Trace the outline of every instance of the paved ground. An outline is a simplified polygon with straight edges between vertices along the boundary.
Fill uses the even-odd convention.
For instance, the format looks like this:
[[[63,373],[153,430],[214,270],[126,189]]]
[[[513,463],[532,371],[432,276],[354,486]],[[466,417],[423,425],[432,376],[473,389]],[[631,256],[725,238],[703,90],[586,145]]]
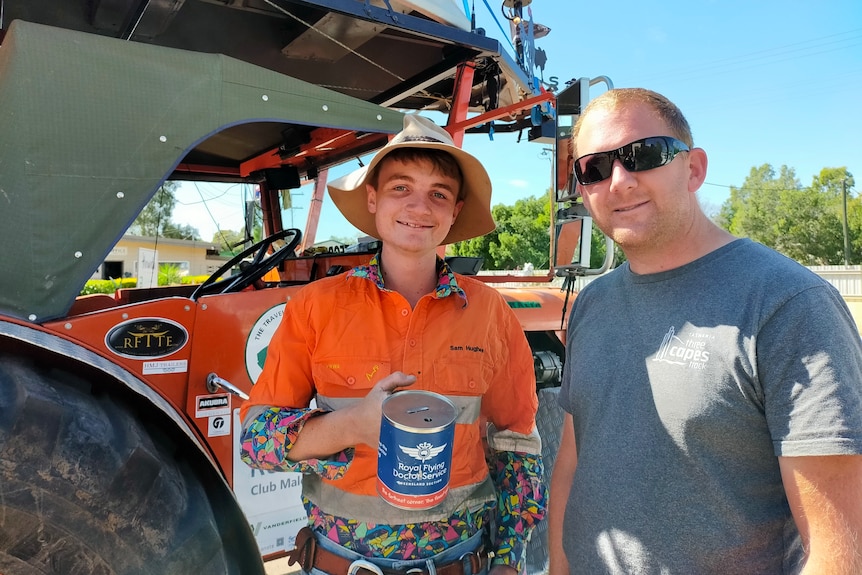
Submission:
[[[282,558],[271,561],[265,563],[266,575],[285,575],[299,573],[300,570],[298,565],[289,566],[287,558]]]

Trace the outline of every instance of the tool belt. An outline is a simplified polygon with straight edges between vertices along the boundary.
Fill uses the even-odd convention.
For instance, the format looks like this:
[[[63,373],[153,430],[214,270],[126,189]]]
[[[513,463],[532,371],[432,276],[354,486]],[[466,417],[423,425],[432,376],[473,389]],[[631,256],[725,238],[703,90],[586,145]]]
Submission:
[[[342,557],[318,545],[313,532],[309,527],[303,527],[296,536],[296,547],[288,553],[288,565],[298,564],[305,573],[310,573],[312,569],[317,569],[331,575],[355,575],[360,570],[368,571],[377,575],[434,575],[428,573],[428,569],[423,566],[417,566],[404,571],[400,571],[379,567],[366,560],[354,561],[348,558]],[[488,561],[487,554],[482,549],[466,553],[460,558],[451,562],[435,566],[436,575],[466,575],[464,567],[465,561],[469,560],[473,574],[479,574],[486,566]]]

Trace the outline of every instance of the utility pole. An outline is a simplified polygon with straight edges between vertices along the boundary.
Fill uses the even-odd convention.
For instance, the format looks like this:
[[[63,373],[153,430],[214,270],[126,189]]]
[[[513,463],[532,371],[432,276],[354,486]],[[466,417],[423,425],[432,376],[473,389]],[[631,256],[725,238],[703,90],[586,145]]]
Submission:
[[[846,181],[846,177],[842,182],[843,210],[843,228],[844,250],[844,262],[845,266],[848,266],[850,261],[850,251],[848,231],[847,197]]]

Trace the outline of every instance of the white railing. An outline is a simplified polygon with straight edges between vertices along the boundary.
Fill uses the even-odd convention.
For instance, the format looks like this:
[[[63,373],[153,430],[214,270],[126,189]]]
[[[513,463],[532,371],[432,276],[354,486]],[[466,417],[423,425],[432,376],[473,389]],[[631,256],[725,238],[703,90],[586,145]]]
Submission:
[[[808,266],[808,268],[836,287],[846,303],[858,327],[862,329],[862,265],[836,265],[834,266]]]
[[[806,266],[812,271],[820,276],[838,289],[842,296],[858,297],[862,299],[862,265],[854,265],[848,266],[836,265],[834,266]],[[482,270],[479,275],[511,275],[524,276],[523,272],[519,270]],[[598,276],[582,276],[576,278],[576,291],[580,290]],[[546,276],[547,270],[537,270],[528,275],[539,276]],[[557,286],[562,286],[562,278],[555,278],[551,284]],[[519,282],[511,282],[512,287],[525,284]],[[546,281],[536,282],[537,285],[548,285]],[[509,283],[499,284],[508,287]]]
[[[836,287],[846,303],[857,325],[862,329],[862,266],[858,265],[846,266],[840,265],[838,266],[807,266],[810,270],[817,274]],[[559,288],[562,286],[562,278],[556,278],[551,282],[544,281],[538,282],[515,282],[495,283],[494,286],[512,288],[535,286],[551,286]],[[478,275],[525,275],[522,270],[483,270]],[[575,292],[579,291],[598,276],[583,276],[575,278]],[[540,276],[546,276],[548,270],[535,270],[529,275]]]
[[[862,297],[862,266],[858,265],[833,265],[831,266],[808,266],[808,269],[816,273],[837,288],[843,297],[852,296]]]

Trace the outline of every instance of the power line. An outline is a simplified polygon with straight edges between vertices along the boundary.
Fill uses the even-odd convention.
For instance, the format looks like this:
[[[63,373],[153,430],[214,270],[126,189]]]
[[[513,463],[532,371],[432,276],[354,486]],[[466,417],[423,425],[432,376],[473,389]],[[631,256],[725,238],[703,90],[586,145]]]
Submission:
[[[785,60],[819,55],[825,53],[852,48],[862,42],[862,29],[853,29],[848,31],[812,38],[807,40],[719,59],[693,66],[671,69],[664,72],[650,73],[649,78],[650,83],[669,76],[678,79],[683,75],[688,75],[692,77],[715,75],[707,72],[729,68],[731,72],[754,67],[774,64]],[[831,48],[798,56],[799,52],[823,48],[831,46]],[[744,68],[739,68],[739,64],[752,64]],[[843,42],[851,42],[842,46],[833,46]],[[791,54],[798,54],[796,56],[777,58]],[[836,39],[843,36],[846,38]]]
[[[178,200],[177,201],[178,204],[186,206],[196,205],[201,203],[206,204],[207,202],[216,200],[224,196],[229,193],[235,188],[242,184],[235,184],[225,188],[223,192],[217,195],[207,198],[204,197],[202,191],[199,187],[196,181],[194,184],[197,191],[202,200],[198,201],[182,202]]]
[[[198,192],[201,197],[203,205],[209,216],[212,221],[216,227],[217,232],[221,238],[228,250],[232,255],[236,255],[232,247],[225,237],[223,232],[220,227],[218,222],[211,212],[207,204],[207,200],[203,198],[203,194],[199,187],[197,182],[193,182],[194,187]]]
[[[693,103],[687,106],[688,112],[696,111],[701,112],[719,109],[731,109],[743,104],[750,106],[769,105],[788,100],[800,100],[800,87],[798,83],[779,86],[775,85],[763,90],[753,90],[749,87],[748,91],[744,94],[730,88],[717,100]],[[806,100],[815,100],[827,96],[833,96],[846,92],[858,93],[862,88],[862,84],[859,80],[862,76],[862,68],[857,68],[838,75],[833,75],[806,88],[804,96]],[[717,95],[716,91],[712,93],[713,97]]]

